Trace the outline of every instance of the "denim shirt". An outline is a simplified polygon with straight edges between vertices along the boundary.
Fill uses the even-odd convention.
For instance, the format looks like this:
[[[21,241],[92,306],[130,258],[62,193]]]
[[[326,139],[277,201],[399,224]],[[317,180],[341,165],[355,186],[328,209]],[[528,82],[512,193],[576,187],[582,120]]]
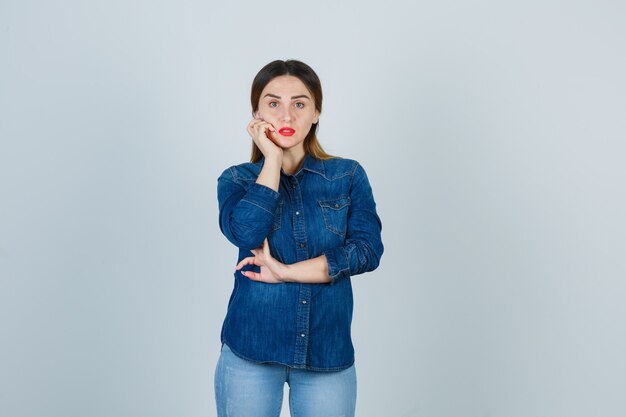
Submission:
[[[219,226],[222,232],[239,250],[237,262],[254,255],[250,250],[261,246],[267,236],[271,255],[283,264],[291,264],[325,255],[331,282],[324,284],[307,284],[287,282],[277,284],[254,281],[235,271],[234,283],[221,333],[221,342],[227,344],[235,354],[250,361],[276,363],[295,368],[323,371],[342,370],[354,364],[354,350],[351,338],[353,299],[350,277],[377,269],[384,250],[381,235],[382,227],[366,172],[357,161],[338,157],[327,160],[316,159],[307,154],[300,170],[292,176],[281,169],[279,192],[255,182],[265,161],[263,157],[256,163],[245,163],[227,168],[218,179]],[[261,271],[258,265],[246,265],[241,270]]]

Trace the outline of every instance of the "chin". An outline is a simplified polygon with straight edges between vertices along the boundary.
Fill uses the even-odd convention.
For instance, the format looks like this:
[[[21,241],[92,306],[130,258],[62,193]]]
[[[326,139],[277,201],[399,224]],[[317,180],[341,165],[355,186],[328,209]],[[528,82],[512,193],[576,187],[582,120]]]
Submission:
[[[291,136],[290,138],[289,136],[285,137],[278,135],[279,136],[275,138],[274,137],[272,141],[278,146],[279,146],[284,149],[292,147],[297,145],[301,143],[303,141]]]

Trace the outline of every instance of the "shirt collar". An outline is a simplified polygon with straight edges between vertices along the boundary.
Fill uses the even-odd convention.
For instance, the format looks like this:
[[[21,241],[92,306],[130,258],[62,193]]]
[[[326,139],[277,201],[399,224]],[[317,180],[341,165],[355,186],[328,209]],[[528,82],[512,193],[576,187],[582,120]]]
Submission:
[[[317,173],[320,175],[325,176],[324,160],[317,159],[307,153],[305,157],[302,169],[308,170],[308,171]]]
[[[311,154],[306,153],[304,159],[301,169],[292,176],[298,175],[302,170],[305,170],[316,173],[325,177],[324,161],[320,159],[317,159],[310,155]],[[257,176],[261,170],[265,160],[263,155],[257,164],[258,169]]]

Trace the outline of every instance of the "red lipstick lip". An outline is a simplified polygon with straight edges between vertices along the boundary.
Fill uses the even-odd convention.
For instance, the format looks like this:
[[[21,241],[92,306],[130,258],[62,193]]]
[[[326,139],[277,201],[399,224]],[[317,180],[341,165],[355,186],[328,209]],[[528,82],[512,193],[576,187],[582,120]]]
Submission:
[[[295,132],[295,130],[291,128],[285,127],[279,129],[279,133],[284,136],[290,136],[294,134]]]

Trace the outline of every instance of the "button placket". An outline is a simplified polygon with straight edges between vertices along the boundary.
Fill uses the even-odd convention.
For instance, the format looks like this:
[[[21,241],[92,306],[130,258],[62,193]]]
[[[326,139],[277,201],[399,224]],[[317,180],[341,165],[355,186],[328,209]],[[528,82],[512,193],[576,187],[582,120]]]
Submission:
[[[307,363],[307,355],[309,339],[309,332],[310,310],[310,303],[306,300],[310,300],[311,294],[311,284],[300,284],[299,298],[301,301],[296,308],[297,312],[296,319],[296,332],[297,336],[295,348],[294,359],[295,364],[301,367],[306,367]]]
[[[300,284],[298,301],[296,311],[296,343],[294,355],[294,361],[297,366],[306,367],[308,360],[307,355],[309,340],[310,305],[308,302],[311,296],[311,288],[309,284]],[[294,240],[296,243],[296,255],[297,261],[301,261],[309,259],[308,249],[306,242],[306,225],[303,211],[304,205],[298,178],[292,176],[291,180],[293,191],[295,214],[293,218],[294,230]],[[298,177],[303,179],[303,174]]]
[[[297,177],[291,177],[289,180],[294,191],[293,194],[293,206],[295,210],[293,218],[293,226],[294,239],[296,243],[296,253],[297,261],[301,261],[309,259],[305,222],[303,210],[303,201],[300,189],[300,185]],[[300,178],[304,178],[301,175]]]

